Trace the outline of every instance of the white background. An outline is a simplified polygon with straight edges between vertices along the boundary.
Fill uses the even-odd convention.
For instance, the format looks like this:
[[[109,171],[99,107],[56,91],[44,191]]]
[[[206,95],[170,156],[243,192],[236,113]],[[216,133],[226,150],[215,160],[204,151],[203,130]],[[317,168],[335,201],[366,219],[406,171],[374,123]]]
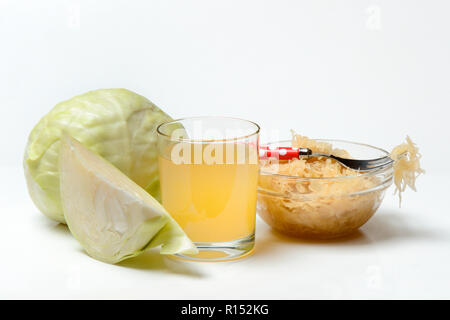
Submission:
[[[0,298],[450,298],[450,222],[448,212],[449,151],[450,63],[450,1],[367,0],[265,1],[47,1],[0,0],[0,120],[1,166]],[[288,138],[291,128],[311,137],[337,138],[364,142],[388,149],[399,144],[408,133],[421,148],[426,175],[418,181],[418,193],[408,192],[401,210],[390,190],[375,217],[353,238],[331,243],[315,243],[285,238],[271,231],[262,221],[258,221],[256,253],[251,257],[237,262],[217,264],[179,263],[152,253],[121,266],[105,265],[86,256],[64,227],[56,225],[39,213],[30,200],[23,179],[21,161],[28,134],[37,121],[58,102],[89,90],[122,86],[146,96],[174,118],[198,115],[228,115],[252,120],[261,124],[263,140]]]

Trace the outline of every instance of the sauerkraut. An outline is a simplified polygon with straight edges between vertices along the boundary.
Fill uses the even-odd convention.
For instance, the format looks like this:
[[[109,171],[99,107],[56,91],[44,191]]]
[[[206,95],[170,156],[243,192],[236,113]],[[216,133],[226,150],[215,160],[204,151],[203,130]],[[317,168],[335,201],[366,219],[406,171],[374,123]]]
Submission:
[[[421,155],[417,146],[412,141],[408,135],[406,138],[406,142],[399,145],[394,148],[391,153],[391,157],[394,161],[393,167],[394,169],[394,184],[396,188],[395,192],[398,193],[399,199],[399,205],[401,205],[402,196],[401,195],[409,185],[412,190],[416,191],[415,182],[417,178],[420,174],[425,173],[425,170],[421,168],[420,163]]]
[[[384,196],[384,192],[392,183],[392,176],[399,194],[408,186],[415,190],[414,180],[422,171],[419,163],[420,155],[416,147],[408,137],[407,142],[394,148],[391,156],[395,162],[392,166],[388,166],[372,174],[368,174],[347,168],[335,160],[325,157],[308,157],[286,161],[276,161],[269,159],[261,160],[261,172],[259,182],[258,205],[258,214],[272,227],[284,233],[296,236],[319,238],[330,238],[343,236],[355,231],[367,221],[375,212],[379,206]],[[297,147],[309,148],[314,152],[331,154],[342,157],[351,158],[351,154],[345,150],[333,148],[332,144],[317,141],[297,134],[293,131],[292,146]]]

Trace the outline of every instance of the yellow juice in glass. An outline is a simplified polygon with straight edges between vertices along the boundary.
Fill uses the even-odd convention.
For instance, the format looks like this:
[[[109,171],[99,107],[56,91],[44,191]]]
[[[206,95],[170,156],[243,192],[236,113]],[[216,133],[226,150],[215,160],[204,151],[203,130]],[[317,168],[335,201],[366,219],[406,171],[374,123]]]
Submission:
[[[237,240],[254,235],[258,170],[256,148],[243,145],[245,155],[239,155],[236,145],[217,145],[190,145],[186,147],[191,151],[187,163],[179,163],[163,155],[159,155],[159,165],[161,185],[162,201],[163,205],[191,239],[195,242],[224,242]],[[211,146],[222,148],[222,153],[215,158],[215,152],[209,153],[217,161],[213,162],[203,157],[195,157],[199,154],[204,155]],[[171,153],[165,151],[166,155]]]

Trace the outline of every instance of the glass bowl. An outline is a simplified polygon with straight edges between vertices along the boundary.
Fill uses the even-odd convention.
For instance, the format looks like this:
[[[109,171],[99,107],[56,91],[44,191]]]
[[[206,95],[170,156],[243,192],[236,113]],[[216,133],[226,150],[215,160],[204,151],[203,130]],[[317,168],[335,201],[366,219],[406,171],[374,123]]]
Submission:
[[[305,238],[325,239],[336,238],[348,235],[356,231],[370,219],[379,207],[384,197],[385,191],[393,182],[393,168],[391,164],[373,171],[359,172],[351,176],[316,178],[308,178],[278,174],[273,169],[265,171],[265,165],[261,163],[258,188],[257,213],[268,224],[276,230],[286,235]],[[316,141],[331,143],[336,148],[347,150],[354,159],[371,159],[390,155],[385,150],[365,144],[340,140],[317,139]],[[290,140],[267,143],[267,146],[291,146]]]

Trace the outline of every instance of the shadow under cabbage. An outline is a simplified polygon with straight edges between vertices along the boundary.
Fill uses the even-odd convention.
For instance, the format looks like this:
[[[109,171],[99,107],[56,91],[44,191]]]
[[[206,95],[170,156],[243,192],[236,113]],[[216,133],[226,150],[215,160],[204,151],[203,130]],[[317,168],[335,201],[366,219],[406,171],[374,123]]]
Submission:
[[[156,271],[161,271],[170,273],[190,276],[195,277],[202,277],[203,275],[190,264],[180,260],[171,259],[165,255],[159,254],[159,248],[154,248],[146,251],[139,255],[139,256],[128,259],[116,264],[116,266],[141,270]],[[41,215],[36,215],[36,223],[40,224],[42,228],[48,229],[59,237],[70,237],[75,241],[76,241],[71,234],[69,229],[66,224],[55,222]],[[79,251],[89,257],[89,256],[80,245]]]
[[[149,249],[138,256],[119,262],[117,265],[121,267],[137,269],[142,270],[158,270],[176,274],[191,276],[196,277],[203,277],[203,274],[199,270],[192,267],[192,264],[183,261],[172,259],[165,255],[160,254],[158,247],[153,249]]]

